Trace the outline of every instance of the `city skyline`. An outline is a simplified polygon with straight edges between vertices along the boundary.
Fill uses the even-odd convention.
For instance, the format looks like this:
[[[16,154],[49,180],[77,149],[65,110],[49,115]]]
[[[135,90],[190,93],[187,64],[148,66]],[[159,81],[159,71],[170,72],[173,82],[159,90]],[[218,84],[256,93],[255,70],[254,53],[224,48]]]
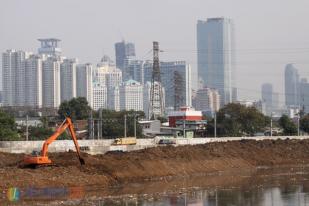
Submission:
[[[114,43],[123,39],[135,43],[138,57],[142,59],[150,58],[146,54],[151,48],[151,44],[153,40],[159,41],[164,52],[160,54],[160,59],[167,61],[177,59],[186,60],[195,70],[197,65],[196,54],[195,24],[197,20],[205,20],[212,17],[225,17],[233,19],[236,26],[237,73],[239,77],[237,84],[240,99],[260,99],[260,87],[265,82],[272,82],[280,95],[280,102],[284,101],[284,66],[289,63],[295,63],[301,76],[308,77],[309,73],[306,69],[308,65],[307,58],[309,43],[307,39],[309,32],[309,26],[302,23],[301,19],[307,19],[308,15],[306,10],[309,6],[309,2],[304,0],[292,2],[274,0],[270,2],[265,0],[250,3],[237,0],[232,2],[224,0],[213,2],[206,2],[199,0],[194,2],[160,1],[147,3],[137,0],[126,2],[115,1],[107,4],[100,1],[94,1],[90,4],[79,1],[55,2],[54,4],[38,3],[34,1],[20,2],[14,1],[1,1],[0,21],[3,31],[0,35],[0,49],[3,53],[6,49],[13,48],[29,51],[35,51],[37,47],[36,38],[54,37],[62,40],[61,45],[64,54],[69,57],[78,57],[81,62],[97,62],[105,53],[114,59]],[[57,11],[57,14],[42,11],[46,8]],[[170,13],[172,8],[177,8],[178,12],[171,16]],[[100,12],[106,4],[109,8],[104,12]],[[22,25],[18,24],[20,18],[24,20]],[[160,15],[155,14],[156,9],[160,11]],[[30,7],[35,8],[30,14]]]

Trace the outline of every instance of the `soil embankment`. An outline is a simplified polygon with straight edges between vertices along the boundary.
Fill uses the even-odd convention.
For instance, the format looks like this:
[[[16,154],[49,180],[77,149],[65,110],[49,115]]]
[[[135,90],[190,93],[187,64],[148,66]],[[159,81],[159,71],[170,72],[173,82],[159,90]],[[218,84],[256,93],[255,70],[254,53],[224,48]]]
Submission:
[[[280,140],[250,141],[247,140],[222,143],[212,143],[203,145],[174,147],[172,146],[165,146],[153,148],[127,153],[110,153],[103,155],[94,155],[82,154],[87,164],[81,167],[75,153],[74,152],[50,154],[50,158],[57,164],[57,167],[44,167],[36,169],[23,169],[18,167],[19,163],[23,158],[22,154],[14,154],[0,153],[0,187],[5,188],[13,187],[46,186],[81,186],[98,185],[102,187],[114,184],[120,184],[126,182],[150,180],[164,177],[187,176],[191,176],[220,171],[254,169],[260,166],[277,166],[302,165],[309,164],[309,140]]]

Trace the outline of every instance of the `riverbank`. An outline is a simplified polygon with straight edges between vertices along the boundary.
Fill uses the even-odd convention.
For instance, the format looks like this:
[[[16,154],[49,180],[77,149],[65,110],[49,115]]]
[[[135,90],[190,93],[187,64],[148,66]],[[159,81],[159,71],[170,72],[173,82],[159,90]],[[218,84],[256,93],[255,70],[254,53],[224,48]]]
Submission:
[[[97,185],[101,187],[107,187],[113,185],[119,185],[130,182],[141,182],[153,180],[167,180],[172,177],[186,177],[214,173],[221,171],[234,171],[253,170],[258,167],[271,166],[299,166],[309,164],[309,140],[267,140],[263,141],[245,140],[241,141],[237,141],[218,143],[212,143],[201,145],[172,147],[174,146],[164,146],[126,153],[120,152],[108,153],[104,155],[96,155],[82,154],[86,162],[85,166],[81,167],[75,153],[74,152],[58,153],[51,153],[50,157],[58,167],[46,167],[35,169],[24,169],[18,167],[19,163],[23,158],[23,154],[18,154],[0,153],[0,188],[18,187],[22,188],[34,186],[35,187],[58,186],[86,186]]]

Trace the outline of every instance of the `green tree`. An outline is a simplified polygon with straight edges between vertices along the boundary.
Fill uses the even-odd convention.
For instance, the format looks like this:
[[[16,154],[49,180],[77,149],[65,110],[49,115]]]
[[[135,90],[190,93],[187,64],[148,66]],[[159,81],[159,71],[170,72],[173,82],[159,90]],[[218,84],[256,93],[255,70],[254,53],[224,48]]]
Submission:
[[[6,113],[1,110],[0,111],[0,140],[19,140],[20,138],[20,137],[17,132],[16,123],[15,125],[15,120],[13,117]]]
[[[307,133],[309,133],[309,114],[307,114],[301,118],[300,121],[300,129]]]
[[[124,117],[126,114],[127,122],[127,136],[134,136],[134,118],[139,119],[137,118],[142,118],[145,116],[143,111],[121,111],[117,112],[112,110],[103,109],[101,112],[102,112],[102,136],[105,138],[123,137],[124,135]],[[136,127],[137,137],[142,137],[142,128],[137,121]],[[100,118],[100,111],[99,111],[94,114],[94,118],[98,119]],[[95,124],[94,132],[97,133],[97,127]]]
[[[279,125],[282,127],[283,131],[283,135],[296,135],[297,133],[297,128],[296,126],[287,115],[282,115],[282,116],[279,120]]]
[[[269,118],[265,116],[254,107],[247,107],[243,105],[239,104],[232,103],[228,104],[219,110],[217,114],[217,129],[218,135],[225,136],[239,136],[248,135],[252,136],[256,133],[262,131],[268,124],[270,120]]]
[[[89,106],[87,101],[86,98],[82,97],[76,97],[78,98],[74,98],[69,101],[66,101],[62,102],[59,108],[58,113],[61,119],[63,119],[68,116],[74,120],[78,120],[87,119],[91,110],[90,106]]]

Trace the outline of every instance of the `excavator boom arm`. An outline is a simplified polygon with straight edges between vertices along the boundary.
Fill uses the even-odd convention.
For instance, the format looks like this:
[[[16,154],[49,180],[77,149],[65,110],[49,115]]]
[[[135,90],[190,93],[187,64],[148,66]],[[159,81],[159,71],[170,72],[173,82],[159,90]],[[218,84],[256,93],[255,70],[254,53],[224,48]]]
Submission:
[[[73,124],[70,118],[67,117],[65,120],[59,127],[54,134],[47,139],[44,143],[42,148],[41,155],[44,157],[46,157],[48,152],[48,146],[54,141],[68,128],[69,128],[70,134],[75,146],[76,150],[79,160],[82,165],[85,164],[85,163],[82,157],[81,158],[80,150],[75,133]]]

